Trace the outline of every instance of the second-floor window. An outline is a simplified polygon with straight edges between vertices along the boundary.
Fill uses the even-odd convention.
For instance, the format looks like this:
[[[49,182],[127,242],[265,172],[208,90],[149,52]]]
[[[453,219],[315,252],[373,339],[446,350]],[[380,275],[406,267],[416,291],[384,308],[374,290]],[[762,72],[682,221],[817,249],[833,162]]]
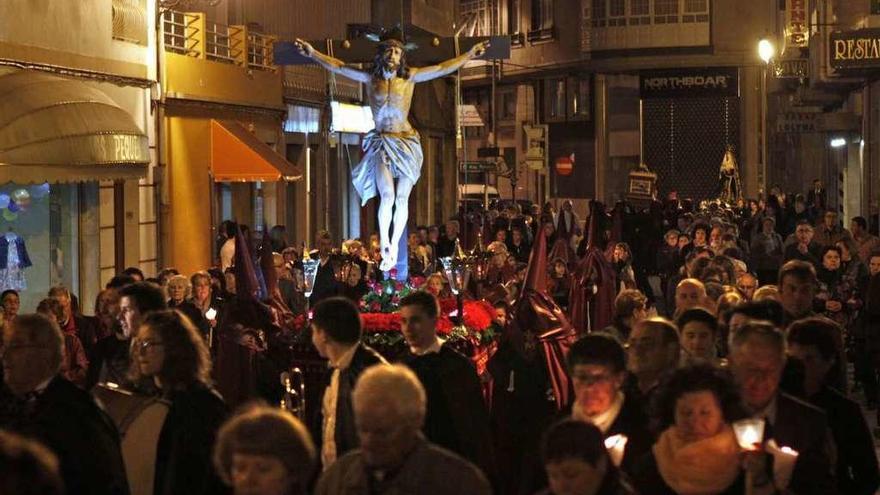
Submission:
[[[507,0],[507,34],[514,35],[521,32],[521,0]]]
[[[594,27],[615,27],[657,24],[697,23],[709,22],[709,0],[590,0],[590,24]]]
[[[537,31],[553,29],[553,0],[532,0],[531,31]]]

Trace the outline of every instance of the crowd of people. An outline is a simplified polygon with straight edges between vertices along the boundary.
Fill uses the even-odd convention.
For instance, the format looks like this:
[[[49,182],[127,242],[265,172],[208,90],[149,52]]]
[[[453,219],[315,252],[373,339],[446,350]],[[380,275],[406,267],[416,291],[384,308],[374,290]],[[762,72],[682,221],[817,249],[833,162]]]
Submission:
[[[330,232],[317,232],[313,251],[289,244],[283,226],[252,233],[243,224],[223,223],[216,242],[218,266],[188,275],[168,267],[152,278],[131,267],[110,280],[87,317],[77,296],[64,286],[53,287],[32,313],[23,312],[16,291],[2,292],[2,387],[0,391],[0,493],[33,494],[405,494],[603,495],[620,494],[874,494],[880,485],[873,437],[857,399],[876,411],[880,392],[880,239],[868,233],[866,219],[855,216],[846,230],[817,183],[808,195],[783,195],[776,187],[765,201],[691,203],[674,195],[641,208],[620,202],[608,213],[594,201],[584,224],[570,202],[525,208],[512,202],[461,215],[441,226],[413,227],[408,236],[409,283],[417,289],[400,299],[398,310],[404,354],[392,356],[366,345],[359,301],[383,275],[377,238],[345,241],[335,247]],[[439,300],[451,293],[439,260],[459,253],[478,261],[463,297],[488,300],[495,309],[496,340],[484,371],[438,335]],[[295,364],[303,344],[326,361],[313,400],[285,409],[276,405],[293,392],[277,378]],[[764,432],[745,449],[736,427],[745,419],[761,420]],[[319,261],[314,281],[303,275],[303,256]]]

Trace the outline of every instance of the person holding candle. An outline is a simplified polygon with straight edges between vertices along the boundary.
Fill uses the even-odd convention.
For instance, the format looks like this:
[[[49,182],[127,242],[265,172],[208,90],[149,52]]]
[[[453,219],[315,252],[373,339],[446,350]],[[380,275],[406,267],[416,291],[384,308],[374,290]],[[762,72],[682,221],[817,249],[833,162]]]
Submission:
[[[627,376],[624,350],[615,338],[606,334],[591,334],[583,337],[573,344],[568,357],[568,366],[574,388],[575,398],[571,410],[571,418],[595,425],[601,431],[605,438],[618,434],[626,435],[628,439],[622,464],[625,470],[631,466],[649,449],[653,439],[647,427],[647,418],[637,398],[627,395],[622,388]]]
[[[836,323],[826,318],[815,317],[797,321],[790,326],[787,334],[788,354],[802,361],[806,370],[804,384],[808,401],[826,412],[835,443],[840,447],[837,453],[837,484],[840,493],[859,495],[874,494],[880,484],[880,474],[870,431],[858,404],[829,385],[829,377],[839,354],[837,335],[841,332]]]
[[[636,493],[624,473],[615,466],[603,441],[603,434],[595,425],[571,419],[567,419],[555,424],[548,429],[542,440],[541,453],[545,469],[548,475],[549,487],[536,495],[632,495]]]
[[[730,367],[748,415],[753,418],[765,419],[764,440],[774,439],[779,447],[789,447],[799,453],[788,489],[798,495],[823,495],[837,493],[833,462],[835,446],[830,433],[826,416],[818,408],[780,391],[780,384],[786,362],[786,347],[784,334],[769,322],[749,321],[740,327],[731,337]]]
[[[731,424],[741,417],[740,399],[735,385],[726,373],[707,364],[702,364],[677,370],[663,384],[655,397],[653,418],[662,432],[649,453],[639,461],[631,473],[634,485],[640,492],[656,495],[737,494],[747,493],[758,494],[773,493],[773,488],[761,463],[743,462],[744,457]],[[746,490],[745,469],[753,470],[751,490]]]

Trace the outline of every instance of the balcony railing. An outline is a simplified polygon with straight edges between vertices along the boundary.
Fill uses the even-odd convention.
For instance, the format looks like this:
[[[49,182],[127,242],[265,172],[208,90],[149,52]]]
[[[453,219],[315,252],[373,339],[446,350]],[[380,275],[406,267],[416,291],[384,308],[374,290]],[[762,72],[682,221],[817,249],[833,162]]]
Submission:
[[[166,11],[163,18],[164,34],[164,46],[167,51],[193,57],[259,70],[272,71],[276,70],[272,58],[273,47],[276,37],[257,33],[249,33],[246,26],[230,26],[206,21],[205,13],[187,13],[175,11]]]

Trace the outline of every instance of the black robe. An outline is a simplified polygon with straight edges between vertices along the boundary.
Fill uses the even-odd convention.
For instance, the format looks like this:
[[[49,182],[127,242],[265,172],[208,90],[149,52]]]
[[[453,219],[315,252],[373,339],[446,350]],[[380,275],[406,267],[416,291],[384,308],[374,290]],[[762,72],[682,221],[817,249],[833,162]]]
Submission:
[[[427,397],[427,408],[424,429],[425,435],[431,442],[455,452],[480,467],[490,480],[495,482],[495,467],[489,431],[488,414],[481,383],[473,363],[466,357],[445,344],[439,352],[419,356],[409,355],[404,358],[404,363],[416,373],[425,389]]]
[[[157,451],[154,491],[154,495],[175,495],[179,494],[200,495],[224,494],[228,492],[216,474],[212,464],[212,454],[217,430],[226,418],[228,412],[224,401],[216,391],[202,384],[193,384],[182,390],[172,391],[164,397],[170,401],[171,405],[160,433]]]

